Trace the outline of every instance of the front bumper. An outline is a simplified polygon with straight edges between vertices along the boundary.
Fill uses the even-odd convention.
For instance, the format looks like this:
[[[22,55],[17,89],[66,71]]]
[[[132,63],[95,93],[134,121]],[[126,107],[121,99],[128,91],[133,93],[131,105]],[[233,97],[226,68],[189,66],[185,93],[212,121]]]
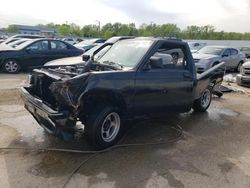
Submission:
[[[236,77],[236,81],[238,85],[249,86],[250,86],[250,75],[244,75],[238,74]]]
[[[56,135],[58,132],[58,130],[65,130],[70,131],[68,130],[73,130],[73,127],[71,123],[68,123],[73,121],[69,121],[69,114],[71,114],[67,111],[57,111],[53,109],[47,105],[40,99],[35,97],[30,94],[27,88],[23,87],[21,89],[21,96],[24,102],[24,104],[25,108],[29,111],[39,124],[41,126],[50,133]]]

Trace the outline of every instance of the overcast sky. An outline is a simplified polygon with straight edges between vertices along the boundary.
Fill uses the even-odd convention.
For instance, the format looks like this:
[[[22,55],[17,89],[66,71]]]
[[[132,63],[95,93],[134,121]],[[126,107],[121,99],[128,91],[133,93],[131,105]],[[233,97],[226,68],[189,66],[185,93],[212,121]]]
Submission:
[[[11,24],[18,24],[35,25],[40,23],[45,24],[50,22],[59,23],[73,22],[81,26],[88,24],[97,24],[96,20],[100,21],[102,25],[108,22],[134,23],[138,26],[142,23],[148,23],[153,22],[157,24],[168,23],[175,23],[183,29],[188,25],[201,25],[210,24],[215,26],[218,30],[242,32],[250,32],[250,0],[41,0],[37,1],[31,0],[2,0],[0,8],[0,27],[5,27]]]

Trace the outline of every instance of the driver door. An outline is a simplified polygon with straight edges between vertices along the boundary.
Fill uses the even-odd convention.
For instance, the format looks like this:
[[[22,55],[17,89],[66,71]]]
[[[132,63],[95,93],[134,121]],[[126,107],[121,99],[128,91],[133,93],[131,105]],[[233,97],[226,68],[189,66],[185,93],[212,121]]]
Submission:
[[[135,84],[134,112],[134,116],[139,116],[153,114],[151,115],[185,111],[190,108],[192,104],[193,82],[192,74],[188,69],[188,67],[185,56],[182,58],[178,58],[177,63],[169,53],[167,52],[175,50],[178,51],[182,50],[180,46],[176,47],[168,47],[168,44],[164,44],[165,50],[160,47],[157,52],[153,54],[152,58],[161,58],[163,63],[163,67],[157,67],[151,66],[150,58],[145,66],[148,67],[141,70],[136,73]]]

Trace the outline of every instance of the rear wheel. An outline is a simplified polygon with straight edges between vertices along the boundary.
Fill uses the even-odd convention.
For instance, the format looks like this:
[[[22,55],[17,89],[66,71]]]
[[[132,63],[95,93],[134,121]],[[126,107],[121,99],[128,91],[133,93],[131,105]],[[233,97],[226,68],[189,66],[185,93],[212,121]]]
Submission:
[[[212,94],[210,89],[206,89],[202,94],[200,98],[194,101],[193,108],[194,111],[199,112],[204,112],[209,108],[212,98]]]
[[[20,67],[19,63],[15,60],[6,60],[3,65],[3,70],[8,73],[18,73],[20,69]]]
[[[85,131],[88,138],[91,143],[97,148],[101,149],[109,147],[115,144],[121,138],[123,131],[123,121],[119,111],[118,108],[111,106],[107,105],[105,106],[100,108],[95,111],[95,113],[88,118],[87,119],[85,123]]]

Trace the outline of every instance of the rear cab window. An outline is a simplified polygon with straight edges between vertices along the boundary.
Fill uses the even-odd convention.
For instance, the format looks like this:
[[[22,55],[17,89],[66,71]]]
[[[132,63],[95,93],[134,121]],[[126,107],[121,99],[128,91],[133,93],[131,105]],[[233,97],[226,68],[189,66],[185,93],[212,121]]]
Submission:
[[[175,44],[166,42],[161,45],[154,54],[154,55],[152,56],[157,57],[162,59],[163,66],[162,69],[172,69],[187,70],[188,68],[187,58],[186,53],[185,46],[183,45]]]

